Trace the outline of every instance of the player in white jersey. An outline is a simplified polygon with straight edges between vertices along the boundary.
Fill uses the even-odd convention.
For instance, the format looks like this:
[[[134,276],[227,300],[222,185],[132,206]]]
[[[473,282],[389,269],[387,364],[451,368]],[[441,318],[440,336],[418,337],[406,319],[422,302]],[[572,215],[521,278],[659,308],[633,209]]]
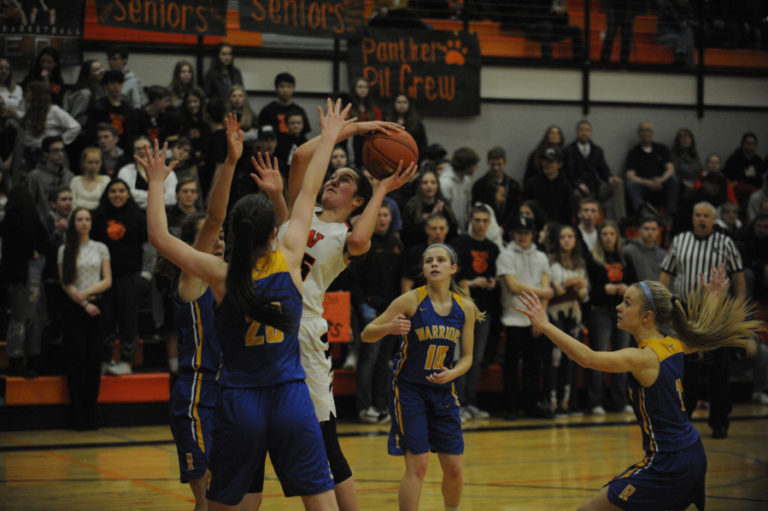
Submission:
[[[339,445],[335,423],[336,413],[332,390],[331,360],[326,336],[327,322],[322,318],[324,294],[332,282],[348,265],[351,257],[365,254],[368,250],[382,200],[390,192],[409,182],[417,170],[415,163],[404,170],[401,164],[393,175],[381,181],[373,192],[370,184],[360,171],[345,167],[336,170],[324,185],[322,199],[322,208],[318,209],[312,224],[302,265],[303,291],[303,311],[299,334],[302,362],[307,376],[306,380],[321,428],[335,484],[335,492],[340,511],[358,511],[358,505],[352,473]],[[319,142],[319,136],[300,146],[293,155],[289,175],[289,206],[298,194],[309,162]],[[387,132],[402,129],[398,124],[374,121],[350,124],[342,130],[337,143],[355,135],[360,135],[375,131]],[[350,217],[359,213],[352,228],[349,222]]]

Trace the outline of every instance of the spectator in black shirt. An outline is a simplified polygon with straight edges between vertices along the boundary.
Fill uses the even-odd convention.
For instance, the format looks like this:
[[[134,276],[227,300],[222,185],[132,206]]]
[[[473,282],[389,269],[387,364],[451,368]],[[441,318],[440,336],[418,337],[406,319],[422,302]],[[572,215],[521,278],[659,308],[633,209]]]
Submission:
[[[258,126],[271,125],[277,134],[289,134],[290,130],[288,123],[288,115],[294,112],[298,112],[302,115],[303,125],[300,135],[305,136],[311,131],[311,127],[309,119],[304,109],[295,103],[292,98],[295,90],[295,78],[290,73],[282,72],[276,75],[274,82],[276,97],[277,98],[262,108],[258,115]]]
[[[213,99],[206,106],[204,118],[206,122],[209,135],[206,141],[207,143],[204,153],[205,157],[203,164],[199,166],[199,177],[201,188],[201,195],[206,202],[215,175],[221,169],[226,158],[227,150],[226,131],[224,127],[225,107],[224,103],[217,99]]]
[[[166,111],[171,105],[171,93],[167,88],[159,86],[152,86],[147,89],[148,102],[147,105],[133,112],[134,118],[132,124],[134,137],[142,135],[148,136],[150,140],[157,140],[161,147],[165,141],[167,135],[166,116]]]
[[[536,200],[547,215],[548,220],[557,222],[561,224],[571,224],[573,215],[572,196],[572,189],[566,177],[561,171],[563,164],[563,153],[558,147],[550,147],[545,150],[540,159],[540,164],[542,169],[540,174],[529,179],[524,185],[523,195],[527,198]]]
[[[507,175],[504,170],[507,163],[506,152],[501,146],[491,147],[487,154],[488,171],[473,184],[471,195],[471,203],[480,202],[493,206],[496,219],[500,222],[512,215],[517,215],[522,198],[522,191],[519,183]],[[503,187],[503,201],[498,200],[498,186]]]
[[[758,140],[755,134],[751,132],[747,132],[742,135],[740,147],[736,149],[726,161],[723,173],[733,183],[739,204],[744,211],[747,207],[749,196],[762,186],[762,180],[766,170],[765,163],[756,153],[758,145]]]
[[[625,162],[626,180],[626,189],[634,212],[638,214],[644,201],[658,204],[658,197],[663,198],[667,211],[667,219],[675,218],[679,197],[680,183],[671,159],[671,153],[667,147],[653,141],[653,128],[649,122],[643,122],[638,125],[639,144],[629,151]]]
[[[474,206],[470,212],[470,229],[468,234],[459,236],[453,240],[452,245],[457,254],[459,267],[456,279],[466,294],[471,296],[478,309],[487,313],[484,321],[475,323],[474,334],[473,363],[468,372],[457,380],[456,385],[460,403],[462,403],[462,418],[487,419],[490,414],[478,407],[477,396],[477,386],[494,313],[498,308],[499,298],[496,275],[496,260],[500,251],[495,243],[486,238],[486,233],[491,221],[490,213],[485,206]]]
[[[130,154],[132,150],[132,140],[131,136],[133,132],[131,124],[133,108],[121,98],[122,86],[124,78],[122,72],[111,70],[105,72],[102,80],[102,84],[106,90],[106,96],[94,102],[89,110],[87,125],[87,135],[89,142],[95,144],[97,140],[97,128],[100,123],[105,123],[114,127],[117,131],[120,147],[126,154]]]

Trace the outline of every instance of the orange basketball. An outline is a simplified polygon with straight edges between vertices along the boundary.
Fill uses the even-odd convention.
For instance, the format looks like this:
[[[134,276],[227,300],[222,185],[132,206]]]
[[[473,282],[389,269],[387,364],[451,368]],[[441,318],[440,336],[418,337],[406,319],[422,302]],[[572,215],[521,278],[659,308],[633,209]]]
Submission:
[[[411,162],[418,162],[418,147],[412,136],[404,130],[396,130],[387,134],[376,132],[370,135],[363,146],[362,158],[364,167],[377,179],[384,179],[394,173],[401,159],[403,163],[403,168],[407,168]]]

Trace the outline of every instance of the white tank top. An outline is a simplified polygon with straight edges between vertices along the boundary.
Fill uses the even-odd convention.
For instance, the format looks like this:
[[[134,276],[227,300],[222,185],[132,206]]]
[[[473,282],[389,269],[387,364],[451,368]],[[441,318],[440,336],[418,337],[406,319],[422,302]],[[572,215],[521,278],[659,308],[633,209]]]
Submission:
[[[344,251],[347,234],[349,230],[349,224],[345,222],[322,222],[315,214],[311,227],[301,267],[301,274],[303,282],[303,309],[302,318],[313,319],[321,319],[323,312],[323,301],[326,290],[347,265],[344,259]],[[279,229],[278,238],[286,230],[289,222],[285,222]]]

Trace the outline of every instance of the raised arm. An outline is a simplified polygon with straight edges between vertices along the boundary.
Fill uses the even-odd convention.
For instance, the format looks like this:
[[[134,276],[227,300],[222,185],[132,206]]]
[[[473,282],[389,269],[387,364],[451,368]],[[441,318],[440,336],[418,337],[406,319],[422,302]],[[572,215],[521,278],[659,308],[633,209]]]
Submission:
[[[179,162],[174,161],[166,167],[163,156],[168,147],[166,142],[161,152],[155,139],[153,154],[145,159],[135,156],[137,163],[143,165],[146,170],[148,179],[147,228],[150,243],[164,256],[180,268],[203,280],[209,284],[217,297],[223,297],[225,288],[226,264],[215,256],[196,250],[168,232],[167,219],[163,200],[164,184],[166,177]]]
[[[300,191],[290,213],[290,224],[288,228],[279,240],[278,247],[284,254],[290,268],[298,268],[305,252],[308,235],[314,212],[314,204],[325,174],[333,148],[340,132],[353,121],[344,119],[350,108],[350,104],[342,110],[340,99],[334,105],[329,98],[327,104],[327,113],[324,114],[322,108],[318,106],[319,122],[322,132],[319,143],[307,167],[307,171],[302,182]]]
[[[212,250],[216,239],[225,220],[231,185],[236,165],[243,152],[243,133],[235,115],[230,112],[225,119],[226,135],[228,149],[227,156],[219,172],[214,175],[212,187],[209,196],[209,201],[204,222],[193,245],[195,249],[208,253]]]
[[[275,209],[277,223],[278,227],[288,220],[289,213],[283,193],[283,179],[278,168],[278,161],[276,156],[271,163],[268,153],[257,153],[258,159],[255,157],[251,157],[252,164],[256,172],[249,174],[260,189],[265,193],[272,203]]]
[[[288,183],[288,204],[291,208],[301,188],[308,166],[310,160],[313,154],[320,143],[321,135],[302,144],[293,154],[290,167]],[[392,122],[375,121],[351,123],[342,130],[337,137],[335,145],[355,135],[361,135],[375,131],[386,133],[390,131],[400,130],[404,129],[401,125]],[[360,167],[360,162],[356,162],[356,166]]]
[[[412,162],[406,169],[402,168],[403,163],[401,159],[394,174],[379,182],[371,198],[354,225],[354,229],[347,235],[346,244],[349,255],[356,256],[364,254],[369,250],[371,237],[374,231],[379,211],[385,196],[389,193],[399,188],[410,181],[417,171],[416,163]]]

